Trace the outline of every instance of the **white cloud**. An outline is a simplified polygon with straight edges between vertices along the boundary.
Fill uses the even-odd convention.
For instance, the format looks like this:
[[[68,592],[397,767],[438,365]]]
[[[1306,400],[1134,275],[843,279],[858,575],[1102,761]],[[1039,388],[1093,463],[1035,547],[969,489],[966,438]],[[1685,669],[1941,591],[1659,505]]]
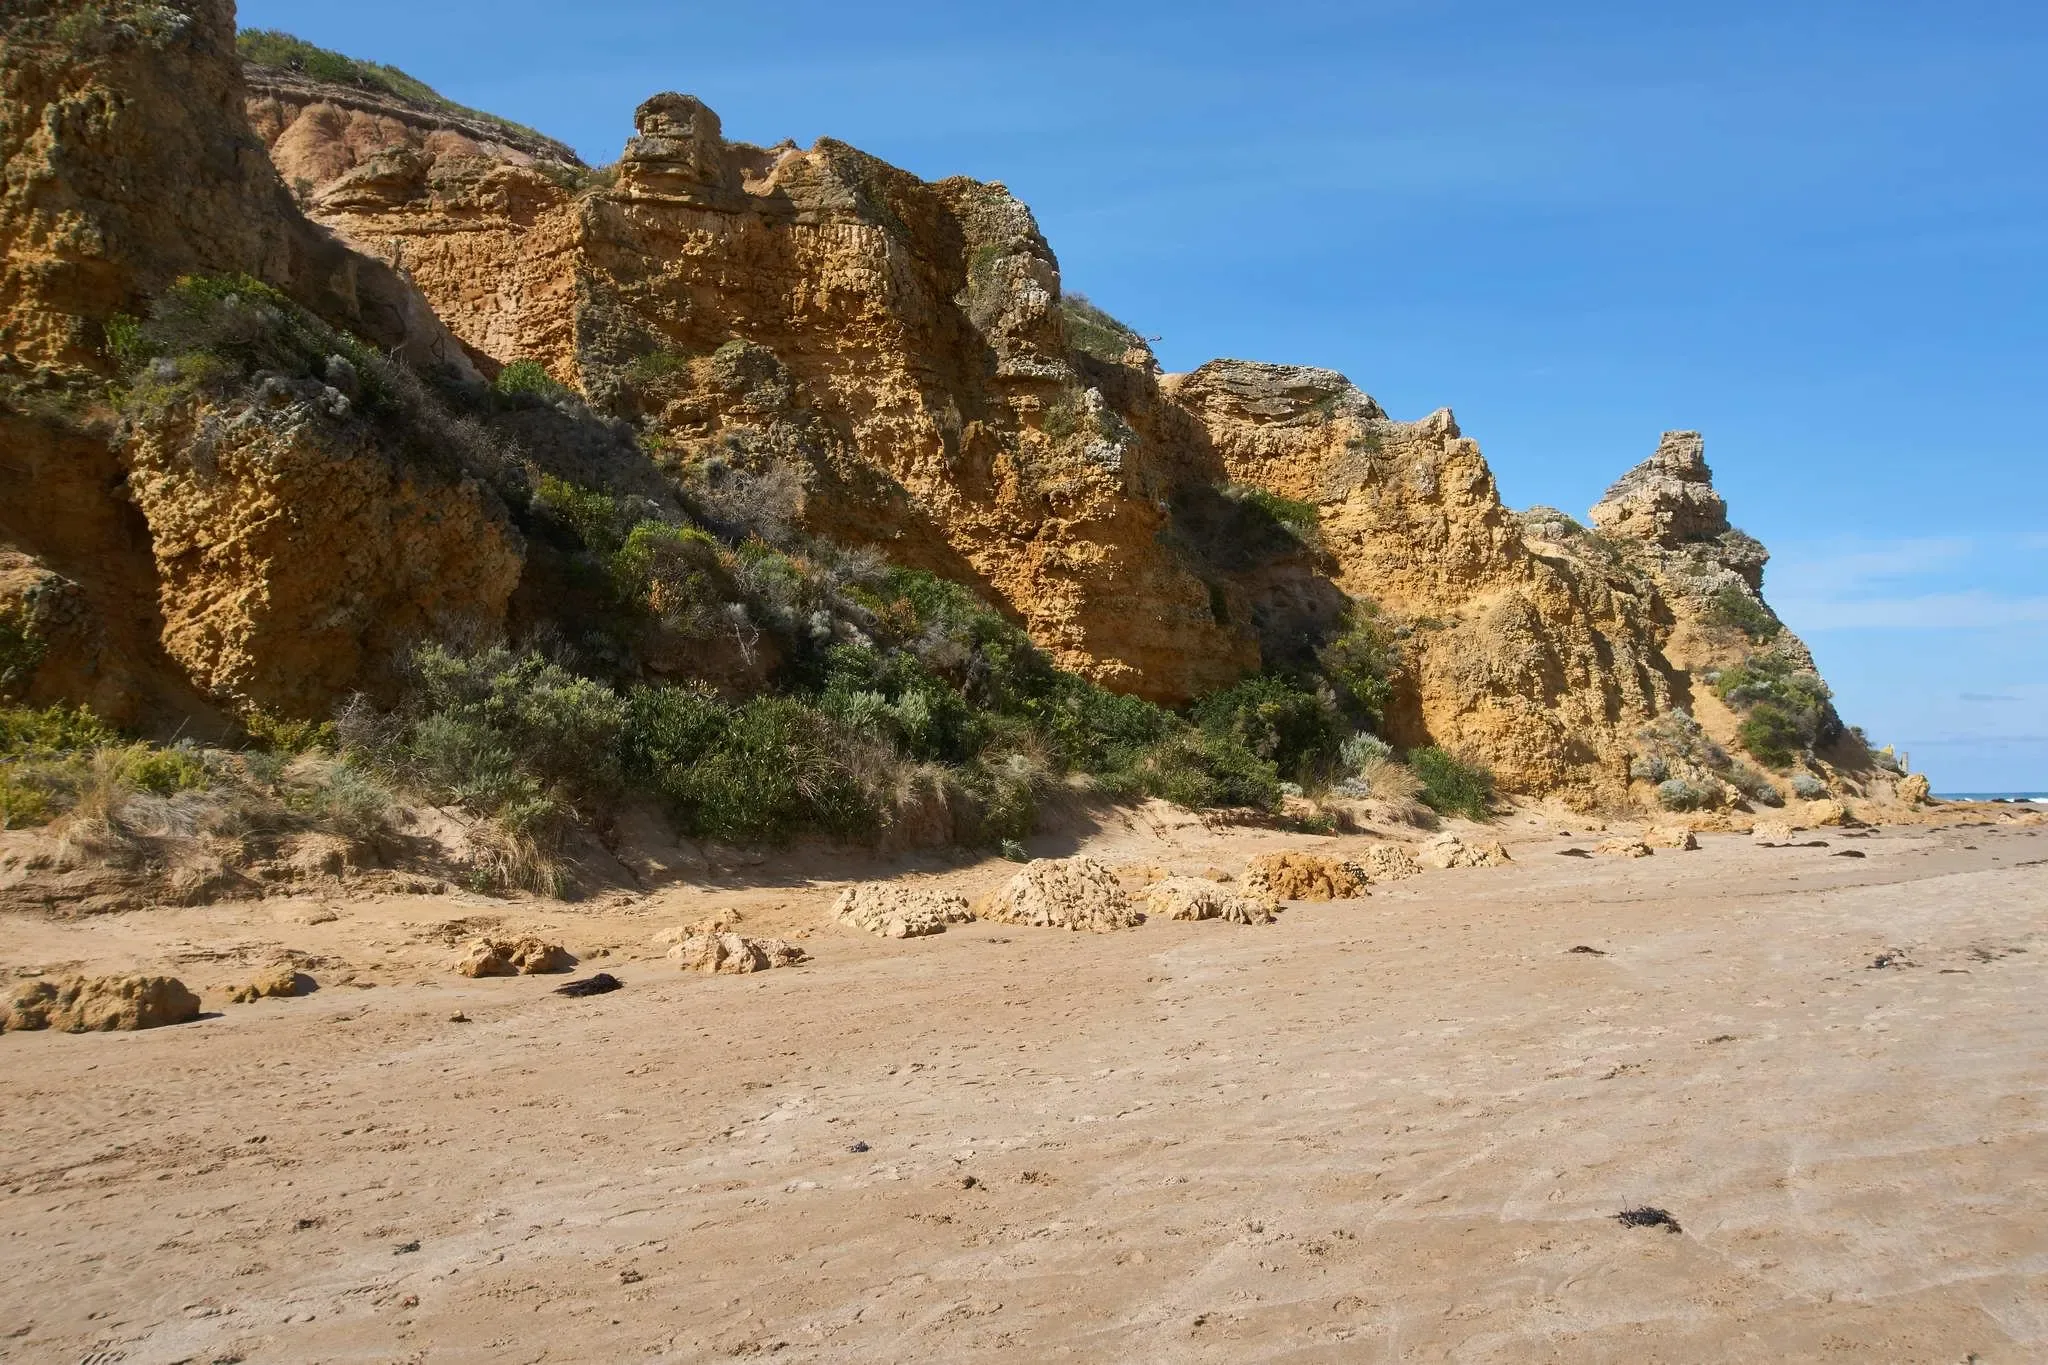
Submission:
[[[1980,629],[2048,623],[2048,596],[2001,597],[1981,590],[1913,596],[1858,598],[1796,597],[1778,593],[1768,594],[1777,612],[1800,632],[1836,629],[1884,629],[1907,630]]]
[[[1990,578],[2010,578],[2015,567],[2048,549],[2048,536],[2025,535],[1980,538],[1946,537],[1907,538],[1891,541],[1844,541],[1796,547],[1774,560],[1765,589],[1776,610],[1797,630],[1862,629],[1921,630],[2002,628],[2048,623],[2048,594],[2006,595],[1976,585]]]

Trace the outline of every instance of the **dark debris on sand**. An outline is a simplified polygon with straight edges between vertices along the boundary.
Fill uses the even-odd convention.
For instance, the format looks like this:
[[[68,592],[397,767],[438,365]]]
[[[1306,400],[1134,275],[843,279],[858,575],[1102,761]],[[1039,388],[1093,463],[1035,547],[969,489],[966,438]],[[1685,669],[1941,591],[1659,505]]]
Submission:
[[[585,997],[599,995],[620,989],[623,983],[609,973],[600,972],[590,977],[571,981],[555,989],[554,994],[573,997]]]
[[[1586,945],[1577,945],[1567,950],[1568,954],[1603,956],[1607,955],[1605,951]]]
[[[1643,1206],[1624,1210],[1613,1217],[1625,1227],[1662,1227],[1674,1234],[1682,1232],[1681,1224],[1667,1211],[1658,1207]]]

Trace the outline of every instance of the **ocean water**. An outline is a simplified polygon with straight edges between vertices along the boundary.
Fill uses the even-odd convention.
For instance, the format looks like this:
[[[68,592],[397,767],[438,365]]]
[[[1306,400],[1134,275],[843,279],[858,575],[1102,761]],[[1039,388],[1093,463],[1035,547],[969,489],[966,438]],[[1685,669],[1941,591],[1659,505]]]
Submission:
[[[2048,804],[2048,791],[1986,792],[1935,793],[1936,799],[1971,801],[2021,801]]]

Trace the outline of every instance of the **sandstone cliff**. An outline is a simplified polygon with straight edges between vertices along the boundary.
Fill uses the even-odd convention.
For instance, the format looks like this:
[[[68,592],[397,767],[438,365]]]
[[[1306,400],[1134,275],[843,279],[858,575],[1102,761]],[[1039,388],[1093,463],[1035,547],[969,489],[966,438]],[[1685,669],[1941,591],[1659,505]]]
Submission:
[[[971,585],[1010,613],[1056,661],[1118,690],[1179,704],[1264,667],[1293,668],[1366,615],[1397,637],[1400,663],[1382,726],[1399,745],[1444,744],[1486,761],[1508,790],[1612,804],[1689,773],[1721,800],[1770,787],[1712,757],[1742,722],[1707,680],[1767,650],[1772,679],[1811,674],[1811,659],[1761,602],[1762,548],[1729,527],[1693,434],[1675,432],[1580,525],[1559,513],[1506,509],[1482,454],[1446,411],[1399,423],[1339,374],[1230,360],[1165,377],[1139,337],[1063,293],[1057,260],[1029,211],[1000,185],[955,178],[930,185],[838,141],[764,148],[727,140],[713,111],[678,93],[642,103],[616,167],[591,173],[566,148],[493,122],[237,63],[223,0],[168,6],[31,6],[7,28],[6,198],[0,205],[0,333],[13,386],[0,488],[0,587],[56,641],[33,686],[135,715],[196,704],[317,714],[416,637],[577,626],[523,527],[524,494],[477,467],[428,468],[316,373],[280,376],[261,399],[199,395],[114,421],[38,418],[25,394],[109,369],[104,327],[189,273],[240,272],[268,282],[332,325],[462,384],[531,361],[590,406],[584,417],[532,415],[517,444],[526,466],[670,505],[732,489],[786,488],[809,531]],[[1825,750],[1841,732],[1827,708],[1807,738]],[[740,676],[698,657],[659,669]]]

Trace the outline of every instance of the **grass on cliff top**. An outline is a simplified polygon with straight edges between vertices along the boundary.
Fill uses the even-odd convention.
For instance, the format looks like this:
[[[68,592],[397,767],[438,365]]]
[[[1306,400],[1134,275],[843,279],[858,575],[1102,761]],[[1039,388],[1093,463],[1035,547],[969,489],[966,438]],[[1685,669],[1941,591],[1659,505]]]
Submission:
[[[447,99],[425,83],[395,67],[356,59],[315,45],[280,30],[242,30],[237,36],[237,53],[248,64],[295,73],[316,80],[382,94],[420,108],[474,118],[535,140],[552,141],[528,126]]]
[[[1145,348],[1145,340],[1138,332],[1094,304],[1085,295],[1070,291],[1061,298],[1060,307],[1066,339],[1072,349],[1109,363],[1120,363],[1131,348]]]

